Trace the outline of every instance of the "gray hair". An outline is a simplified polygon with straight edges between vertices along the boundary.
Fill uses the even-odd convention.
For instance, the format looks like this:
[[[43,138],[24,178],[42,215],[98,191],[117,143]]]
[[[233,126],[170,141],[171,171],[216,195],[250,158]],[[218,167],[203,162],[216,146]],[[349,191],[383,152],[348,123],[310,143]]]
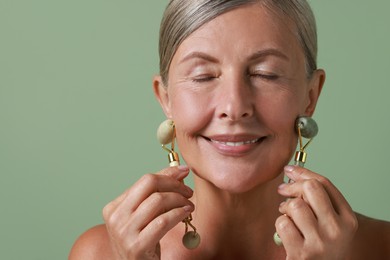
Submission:
[[[192,33],[206,23],[220,15],[241,6],[250,4],[259,3],[271,10],[281,15],[285,15],[294,22],[296,29],[296,35],[298,40],[301,45],[305,55],[307,76],[310,78],[312,74],[317,68],[317,35],[315,18],[310,6],[306,0],[171,0],[168,5],[165,11],[161,22],[160,31],[159,47],[160,63],[160,73],[163,83],[167,86],[169,68],[173,57],[181,43]]]

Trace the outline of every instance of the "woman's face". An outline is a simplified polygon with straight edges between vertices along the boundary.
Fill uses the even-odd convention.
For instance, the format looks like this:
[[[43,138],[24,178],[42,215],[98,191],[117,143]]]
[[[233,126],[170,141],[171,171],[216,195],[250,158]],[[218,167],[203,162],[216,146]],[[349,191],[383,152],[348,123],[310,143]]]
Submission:
[[[257,4],[236,9],[221,15],[203,26],[184,40],[173,57],[169,71],[167,89],[162,84],[160,78],[156,78],[154,84],[156,94],[167,116],[175,121],[177,140],[181,154],[189,167],[200,177],[210,182],[219,188],[235,193],[245,192],[276,177],[281,173],[283,166],[288,163],[296,145],[297,138],[294,128],[294,122],[299,115],[312,115],[323,81],[323,72],[316,72],[310,81],[306,75],[304,54],[294,33],[294,27],[287,19],[283,21],[271,12]]]

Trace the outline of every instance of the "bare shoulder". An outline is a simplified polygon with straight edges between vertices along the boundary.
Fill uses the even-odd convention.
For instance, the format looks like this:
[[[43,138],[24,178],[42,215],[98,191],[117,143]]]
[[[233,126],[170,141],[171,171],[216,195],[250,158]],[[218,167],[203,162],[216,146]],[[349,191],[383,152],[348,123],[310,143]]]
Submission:
[[[390,222],[371,218],[357,213],[356,215],[357,217],[359,226],[354,239],[352,247],[352,259],[390,259]]]
[[[69,260],[76,260],[81,259],[85,260],[92,259],[111,259],[112,253],[109,242],[108,232],[107,234],[106,226],[104,224],[93,227],[82,234],[76,241],[73,246],[69,255]]]

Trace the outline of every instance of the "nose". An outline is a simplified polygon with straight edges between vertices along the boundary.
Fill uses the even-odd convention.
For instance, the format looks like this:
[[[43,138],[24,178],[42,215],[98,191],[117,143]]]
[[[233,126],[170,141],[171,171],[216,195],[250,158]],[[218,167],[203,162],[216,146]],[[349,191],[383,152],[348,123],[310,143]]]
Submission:
[[[245,80],[232,80],[220,87],[221,92],[219,96],[219,101],[217,109],[217,114],[220,119],[231,121],[238,121],[252,117],[254,113],[254,96],[252,92],[250,87],[243,81]]]

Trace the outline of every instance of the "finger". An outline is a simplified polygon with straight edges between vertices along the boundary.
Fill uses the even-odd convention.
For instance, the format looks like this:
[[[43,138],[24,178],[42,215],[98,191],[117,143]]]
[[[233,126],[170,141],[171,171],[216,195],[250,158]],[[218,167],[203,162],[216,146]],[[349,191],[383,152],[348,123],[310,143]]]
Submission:
[[[301,198],[307,203],[308,203],[317,219],[323,218],[327,219],[336,217],[337,214],[333,208],[333,204],[330,199],[329,196],[324,187],[318,180],[314,179],[307,179],[309,180],[299,181],[292,183],[279,186],[278,191],[280,194],[289,197],[294,197]]]
[[[188,166],[184,165],[180,165],[176,167],[169,167],[165,168],[155,174],[158,175],[163,175],[171,177],[180,181],[181,181],[188,175],[189,171],[189,170]],[[188,174],[183,174],[183,173],[187,173]]]
[[[139,234],[139,239],[146,246],[145,250],[150,245],[155,245],[164,237],[166,233],[174,227],[180,222],[187,217],[188,217],[193,209],[187,206],[182,207],[174,209],[162,214],[156,218],[145,227]]]
[[[124,200],[125,203],[121,203],[121,207],[124,207],[133,211],[148,197],[153,193],[158,192],[174,192],[178,193],[187,198],[191,197],[193,193],[191,189],[180,181],[168,175],[162,174],[163,175],[155,174],[147,174],[142,177],[131,189],[127,195]],[[188,170],[180,172],[182,174],[175,174],[181,178],[188,175]],[[178,169],[174,169],[177,173]]]
[[[296,250],[298,248],[302,248],[304,241],[304,240],[301,234],[293,222],[288,216],[284,215],[283,215],[279,217],[278,217],[275,223],[276,232],[277,232],[280,238],[281,239],[286,250],[288,252],[292,250]]]
[[[122,244],[131,251],[135,252],[138,257],[135,257],[138,259],[150,254],[155,252],[156,248],[163,236],[176,225],[182,220],[190,215],[192,210],[188,205],[181,208],[177,208],[163,214],[154,220],[140,232],[141,231],[134,230],[133,226],[131,222],[126,223],[116,234],[118,234]]]
[[[307,169],[302,167],[294,166],[289,165],[285,167],[285,173],[288,177],[294,181],[313,179],[318,180],[323,186],[326,191],[335,210],[339,215],[351,214],[352,210],[348,203],[344,197],[334,185],[326,178]]]
[[[141,192],[144,191],[144,190],[142,186],[148,184],[153,186],[149,187],[153,190],[158,191],[164,191],[167,189],[169,190],[170,186],[168,185],[163,185],[168,183],[164,182],[166,183],[158,183],[154,182],[154,180],[153,176],[164,176],[169,177],[176,180],[181,181],[186,177],[188,176],[189,172],[189,167],[180,165],[179,167],[171,167],[165,168],[158,172],[154,174],[147,174],[145,175],[128,190],[124,192],[121,196],[114,200],[114,204],[115,203],[119,204],[126,196],[128,192],[132,192],[135,190],[141,189],[140,193],[148,193],[146,192]],[[161,184],[161,187],[158,187],[158,184]],[[164,180],[166,179],[160,178],[158,178]]]
[[[181,166],[177,167],[171,167],[165,168],[155,174],[147,174],[141,177],[131,188],[124,192],[121,196],[114,200],[114,204],[118,204],[122,202],[131,192],[133,197],[138,195],[141,199],[141,201],[148,196],[151,192],[158,192],[171,191],[171,189],[176,189],[183,186],[179,185],[178,187],[177,182],[170,182],[170,180],[178,180],[180,183],[189,173],[189,168],[186,166]],[[169,178],[162,178],[164,177],[171,177]],[[176,191],[179,192],[179,190]]]
[[[304,238],[309,240],[318,239],[318,225],[317,220],[311,208],[303,199],[299,198],[291,198],[285,202],[280,205],[279,210],[282,214],[286,214],[293,222]]]
[[[103,213],[104,219],[113,218],[112,222],[120,225],[124,223],[120,220],[123,216],[125,217],[134,212],[139,205],[151,194],[155,192],[176,192],[187,198],[192,197],[192,190],[179,181],[189,174],[188,168],[171,167],[164,170],[159,174],[146,174],[129,189],[103,209]]]
[[[131,226],[135,228],[139,231],[143,229],[158,216],[177,208],[181,208],[185,206],[189,206],[191,210],[195,209],[193,203],[186,198],[182,196],[177,193],[154,193],[141,203],[141,205],[137,209],[132,215],[130,220]]]

